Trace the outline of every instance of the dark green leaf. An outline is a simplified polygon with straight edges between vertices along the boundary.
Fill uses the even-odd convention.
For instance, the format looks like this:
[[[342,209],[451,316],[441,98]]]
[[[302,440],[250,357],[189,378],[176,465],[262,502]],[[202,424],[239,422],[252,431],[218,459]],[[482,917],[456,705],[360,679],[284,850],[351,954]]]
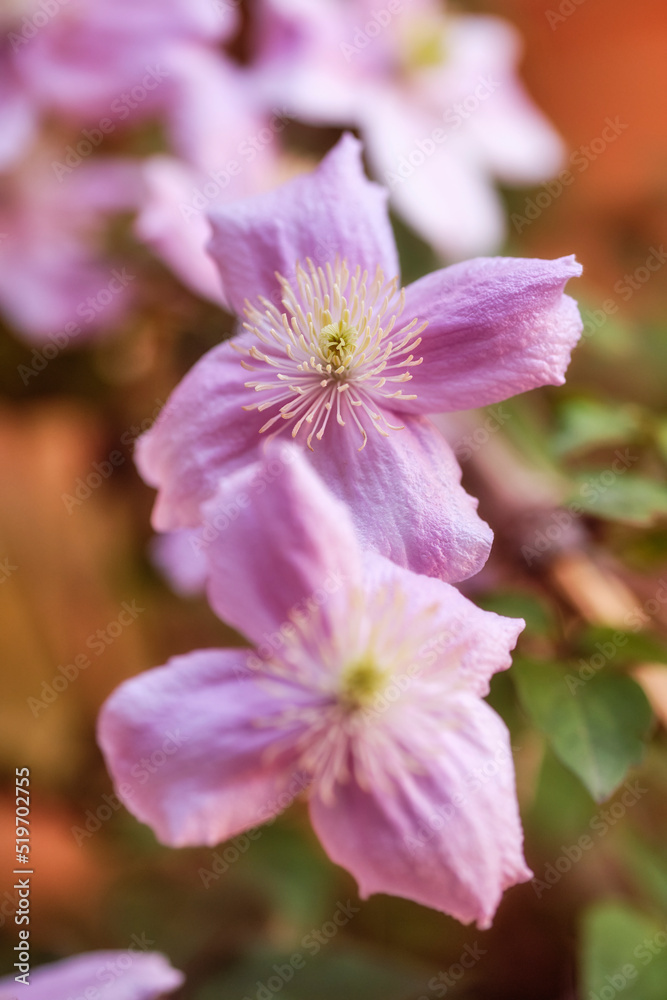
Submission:
[[[515,664],[513,674],[523,707],[534,723],[546,736],[555,753],[584,783],[596,801],[603,801],[621,784],[629,767],[639,762],[643,756],[645,739],[651,723],[651,710],[643,691],[630,677],[612,675],[599,675],[584,683],[576,673],[568,673],[556,665],[523,660]]]

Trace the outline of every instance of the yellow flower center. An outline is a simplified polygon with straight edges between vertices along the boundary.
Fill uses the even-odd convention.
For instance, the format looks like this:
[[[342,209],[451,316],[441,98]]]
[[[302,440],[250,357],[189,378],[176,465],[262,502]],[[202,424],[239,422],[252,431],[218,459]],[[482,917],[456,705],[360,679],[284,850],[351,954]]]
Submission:
[[[365,658],[350,665],[343,673],[340,700],[343,706],[350,709],[354,709],[368,705],[376,694],[380,692],[386,682],[386,671],[381,670],[371,658]]]

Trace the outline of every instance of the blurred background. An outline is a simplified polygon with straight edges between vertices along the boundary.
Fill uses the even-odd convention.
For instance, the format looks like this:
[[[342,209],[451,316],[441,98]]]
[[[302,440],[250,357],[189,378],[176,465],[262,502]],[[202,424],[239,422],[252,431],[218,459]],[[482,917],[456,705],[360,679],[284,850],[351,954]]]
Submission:
[[[667,8],[656,0],[506,0],[455,4],[336,0],[330,3],[124,0],[11,0],[0,12],[0,635],[3,671],[0,760],[6,791],[0,799],[0,953],[9,972],[16,938],[13,885],[14,768],[31,768],[33,888],[30,930],[34,964],[93,949],[126,949],[139,939],[187,974],[181,1000],[259,997],[403,1000],[449,996],[506,1000],[607,1000],[619,993],[638,1000],[664,1000],[667,975],[667,334]],[[189,649],[243,643],[207,608],[192,566],[163,576],[164,548],[151,537],[152,493],[133,469],[132,444],[155,418],[177,382],[200,356],[234,330],[204,250],[208,206],[270,188],[317,163],[346,127],[365,139],[369,173],[390,188],[405,282],[465,255],[550,256],[575,253],[586,270],[568,290],[580,301],[585,327],[564,387],[535,391],[492,408],[450,417],[440,425],[457,450],[466,484],[497,537],[490,563],[462,589],[483,607],[527,618],[512,671],[495,679],[491,701],[511,728],[528,861],[537,879],[507,892],[491,930],[482,932],[406,901],[380,896],[359,904],[353,879],[326,859],[299,802],[257,837],[210,849],[167,850],[117,803],[94,738],[99,705],[120,681]],[[264,984],[297,951],[307,960],[290,982]],[[358,910],[338,929],[332,917],[347,902]]]

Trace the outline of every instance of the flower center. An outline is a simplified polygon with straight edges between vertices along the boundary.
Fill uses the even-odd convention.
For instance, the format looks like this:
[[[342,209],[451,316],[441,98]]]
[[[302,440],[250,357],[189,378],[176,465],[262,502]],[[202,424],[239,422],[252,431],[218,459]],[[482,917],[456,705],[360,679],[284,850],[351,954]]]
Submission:
[[[352,710],[367,706],[372,700],[374,696],[380,692],[387,682],[387,673],[379,668],[373,659],[366,658],[352,664],[343,672],[340,696],[340,703],[344,708]]]
[[[348,369],[355,351],[358,338],[358,330],[353,327],[346,326],[342,319],[337,322],[332,322],[323,327],[320,334],[319,344],[323,354],[328,362],[336,369],[341,368]]]
[[[447,33],[445,20],[442,16],[426,15],[414,16],[407,26],[402,39],[402,62],[405,69],[408,73],[438,67],[447,59]]]
[[[398,288],[398,278],[387,282],[379,266],[373,280],[358,266],[353,273],[344,260],[318,268],[308,259],[305,268],[297,264],[295,287],[279,274],[282,310],[264,298],[259,298],[261,309],[247,302],[245,328],[260,341],[249,348],[233,345],[245,356],[241,363],[248,371],[261,372],[261,377],[245,383],[246,387],[268,395],[262,401],[245,406],[244,410],[275,410],[260,430],[262,434],[284,420],[295,438],[304,426],[308,430],[306,442],[311,451],[313,439],[322,440],[332,413],[339,427],[350,423],[361,435],[360,451],[367,443],[369,427],[387,437],[388,431],[403,429],[388,422],[385,410],[392,408],[392,401],[414,399],[415,395],[404,395],[399,385],[412,379],[409,369],[423,361],[411,353],[421,343],[420,335],[426,325],[415,318],[406,324],[400,320],[406,293]]]

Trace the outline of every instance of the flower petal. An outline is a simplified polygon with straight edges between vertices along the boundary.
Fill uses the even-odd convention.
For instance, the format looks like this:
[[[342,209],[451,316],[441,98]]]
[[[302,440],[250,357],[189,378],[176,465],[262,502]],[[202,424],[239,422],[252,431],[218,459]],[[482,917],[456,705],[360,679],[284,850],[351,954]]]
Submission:
[[[521,619],[509,618],[482,610],[464,596],[454,587],[437,579],[408,572],[380,556],[368,552],[364,558],[365,580],[365,591],[370,596],[386,586],[400,592],[404,602],[403,616],[406,622],[420,620],[428,613],[428,625],[431,638],[420,650],[414,665],[418,676],[439,675],[455,667],[459,678],[470,691],[479,696],[488,695],[490,678],[496,673],[511,667],[511,652],[526,623]]]
[[[361,581],[360,550],[348,509],[328,491],[297,446],[277,445],[268,448],[263,464],[238,473],[227,481],[216,498],[203,506],[204,529],[202,538],[209,558],[209,600],[217,614],[258,644],[268,640],[267,634],[289,623],[311,601],[319,608],[321,628],[335,632],[341,614],[345,614],[347,590]]]
[[[466,493],[460,485],[461,471],[449,446],[431,422],[425,419],[394,415],[395,419],[406,424],[400,431],[390,431],[386,438],[371,429],[365,449],[358,452],[360,440],[351,427],[330,423],[325,439],[313,449],[311,460],[333,493],[349,505],[355,525],[364,544],[395,562],[416,572],[456,582],[477,573],[488,557],[493,532],[476,514],[477,501]]]
[[[367,790],[354,781],[337,786],[334,804],[325,804],[320,797],[312,797],[310,807],[312,822],[330,858],[355,875],[363,899],[377,891],[402,896],[447,913],[465,923],[475,920],[481,928],[489,927],[504,889],[531,877],[522,854],[522,834],[516,799],[509,733],[501,720],[485,703],[466,693],[450,694],[451,724],[439,726],[440,741],[416,759],[416,767],[398,776],[391,792],[372,785]],[[405,740],[409,747],[411,731],[406,729]]]
[[[210,227],[205,217],[189,207],[187,201],[195,187],[195,175],[181,162],[165,156],[154,156],[147,161],[144,167],[145,194],[141,211],[135,223],[135,230],[139,238],[148,244],[168,265],[181,280],[198,294],[224,306],[220,278],[213,262],[204,249],[210,233]],[[184,219],[183,206],[188,210],[188,218]]]
[[[482,163],[464,133],[452,131],[439,146],[429,137],[434,134],[445,136],[441,115],[434,114],[429,105],[420,105],[411,94],[406,96],[395,87],[375,96],[370,107],[365,112],[363,131],[368,157],[376,175],[384,180],[390,188],[392,207],[440,254],[448,259],[461,259],[497,250],[505,236],[506,222],[502,204]]]
[[[280,287],[275,276],[276,271],[290,281],[294,279],[296,264],[310,258],[317,264],[333,262],[338,254],[353,267],[358,265],[374,274],[379,265],[388,279],[399,273],[399,265],[387,208],[387,192],[368,180],[363,171],[360,142],[347,133],[311,174],[298,177],[272,192],[211,210],[209,216],[214,234],[208,248],[220,271],[226,296],[238,314],[242,313],[245,299],[255,302],[260,295],[279,303],[281,296]]]
[[[195,529],[183,529],[183,530],[154,535],[149,546],[149,554],[154,565],[165,578],[175,593],[183,597],[191,597],[204,593],[208,576],[208,564],[201,544],[199,531]]]
[[[308,782],[298,769],[294,753],[267,754],[276,743],[276,725],[288,705],[304,704],[308,697],[304,690],[283,680],[266,682],[253,669],[250,650],[203,650],[172,659],[165,667],[149,671],[122,684],[102,707],[97,736],[120,799],[137,818],[148,824],[163,843],[173,846],[217,843],[261,823],[280,812]],[[293,743],[298,725],[293,721],[280,726],[279,737]]]
[[[401,412],[431,413],[469,409],[498,402],[523,391],[547,384],[562,385],[572,350],[584,327],[576,303],[562,292],[567,281],[581,273],[581,267],[571,255],[552,261],[537,259],[483,258],[461,263],[428,275],[407,287],[405,315],[428,321],[419,350],[424,362],[413,370],[409,389],[418,396],[414,401],[395,401]]]
[[[160,490],[153,513],[153,525],[159,532],[200,525],[200,504],[215,494],[221,477],[258,459],[263,441],[258,431],[267,418],[256,411],[248,412],[242,408],[252,401],[252,391],[244,387],[248,375],[241,365],[239,356],[229,342],[224,342],[206,354],[177,386],[155,423],[137,442],[135,458],[143,479]],[[243,338],[236,338],[236,343],[242,343]]]
[[[32,969],[30,973],[29,994],[31,1000],[52,1000],[56,998],[93,996],[98,1000],[155,1000],[177,989],[184,981],[183,974],[171,967],[166,958],[158,953],[142,953],[130,948],[124,951],[98,951],[85,953]],[[0,999],[16,996],[16,985],[13,975],[0,979]]]

